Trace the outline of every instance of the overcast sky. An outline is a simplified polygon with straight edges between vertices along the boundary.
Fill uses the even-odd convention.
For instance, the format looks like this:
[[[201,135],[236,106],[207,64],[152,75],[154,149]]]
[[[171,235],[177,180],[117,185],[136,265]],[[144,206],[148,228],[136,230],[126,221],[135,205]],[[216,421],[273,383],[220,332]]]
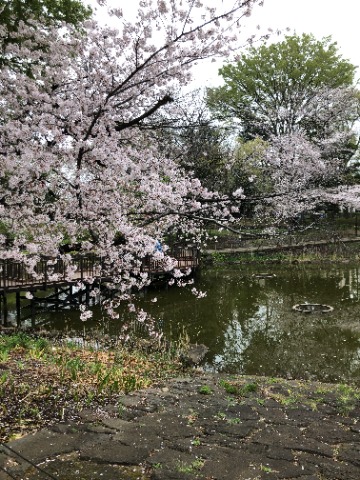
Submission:
[[[256,32],[257,25],[265,32],[268,28],[284,30],[289,27],[290,31],[286,34],[298,33],[296,34],[311,33],[318,39],[331,35],[333,40],[337,42],[339,50],[343,57],[349,60],[356,66],[360,66],[360,0],[264,0],[264,7],[254,7],[252,17],[243,19],[246,26],[246,36]],[[199,67],[195,71],[195,85],[213,86],[221,83],[217,73],[218,66],[208,63]],[[108,5],[123,7],[124,3],[119,0],[108,0]],[[84,3],[96,4],[96,0],[89,0]],[[278,41],[280,38],[275,35],[271,41]],[[360,67],[357,72],[357,78],[360,78]],[[220,0],[207,0],[211,3]],[[138,3],[134,0],[131,4]],[[128,0],[125,5],[129,5]]]
[[[316,38],[321,39],[322,37],[331,35],[334,41],[336,41],[343,56],[348,59],[354,64],[360,66],[360,0],[265,0],[263,7],[258,7],[254,9],[253,16],[248,21],[258,23],[263,27],[269,26],[282,29],[289,27],[291,33],[296,32],[297,34],[306,33],[310,33],[314,34]]]

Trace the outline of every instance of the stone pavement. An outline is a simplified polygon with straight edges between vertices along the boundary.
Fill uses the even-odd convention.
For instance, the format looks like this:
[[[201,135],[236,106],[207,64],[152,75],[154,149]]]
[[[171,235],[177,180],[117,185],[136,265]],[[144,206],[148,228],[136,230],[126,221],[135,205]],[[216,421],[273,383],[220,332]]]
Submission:
[[[112,480],[151,479],[155,480],[190,479],[245,480],[275,479],[292,480],[360,480],[360,401],[358,395],[353,396],[344,386],[336,387],[322,384],[260,378],[236,377],[203,374],[198,376],[172,380],[156,387],[122,396],[117,403],[104,408],[83,410],[77,422],[54,425],[6,444],[13,450],[0,449],[0,479],[43,480],[47,479],[78,480]]]

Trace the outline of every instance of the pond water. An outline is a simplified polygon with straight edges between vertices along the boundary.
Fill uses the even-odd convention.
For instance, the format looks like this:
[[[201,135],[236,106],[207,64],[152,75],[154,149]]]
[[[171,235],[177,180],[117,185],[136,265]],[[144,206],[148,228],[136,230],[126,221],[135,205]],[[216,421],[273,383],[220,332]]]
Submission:
[[[356,265],[302,265],[244,266],[237,265],[219,268],[205,268],[196,276],[195,287],[208,293],[205,298],[197,299],[186,289],[173,287],[152,288],[139,294],[139,304],[154,316],[158,325],[169,339],[175,339],[186,333],[192,343],[204,343],[209,349],[204,366],[209,371],[312,379],[333,382],[345,381],[360,382],[360,267]],[[61,328],[88,330],[98,325],[103,313],[97,306],[94,310],[95,321],[83,323],[78,320],[80,312],[70,311],[39,313],[36,321]],[[310,313],[297,312],[292,309],[294,305],[308,303],[331,305],[334,309],[326,314],[316,310]],[[116,332],[119,323],[111,320],[110,333]]]

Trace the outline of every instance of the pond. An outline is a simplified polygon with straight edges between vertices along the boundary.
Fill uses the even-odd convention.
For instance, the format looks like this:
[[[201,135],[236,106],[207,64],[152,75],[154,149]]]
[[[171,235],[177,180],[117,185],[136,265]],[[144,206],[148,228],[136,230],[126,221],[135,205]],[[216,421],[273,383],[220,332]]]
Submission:
[[[203,367],[210,371],[309,379],[332,382],[360,381],[360,290],[359,267],[355,265],[301,265],[245,266],[237,265],[220,268],[203,268],[194,281],[197,288],[206,292],[206,298],[196,299],[187,289],[172,287],[149,288],[139,294],[139,304],[154,316],[158,325],[169,339],[175,339],[182,335],[187,335],[192,343],[204,343],[209,349]],[[83,323],[78,320],[80,312],[70,311],[39,313],[36,323],[44,323],[59,328],[89,330],[98,325],[103,313],[97,306],[94,310],[95,321]],[[295,311],[292,307],[299,304],[321,304],[333,307],[328,312],[318,309],[303,312]],[[119,323],[112,320],[109,333],[114,333]]]

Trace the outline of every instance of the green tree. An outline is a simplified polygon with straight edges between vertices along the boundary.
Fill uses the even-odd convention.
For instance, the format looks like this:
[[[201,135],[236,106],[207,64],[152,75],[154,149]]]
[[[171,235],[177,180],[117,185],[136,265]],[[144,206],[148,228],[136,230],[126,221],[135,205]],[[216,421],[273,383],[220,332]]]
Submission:
[[[265,194],[271,192],[271,183],[266,171],[265,158],[265,153],[269,143],[259,138],[245,142],[239,141],[235,149],[233,161],[229,167],[229,173],[228,188],[230,192],[234,191],[241,187],[244,189],[244,193],[248,196],[258,195],[260,193]]]
[[[179,133],[178,141],[182,150],[182,154],[179,163],[188,171],[194,172],[194,176],[202,181],[203,186],[211,190],[226,191],[226,166],[229,161],[229,153],[225,143],[225,134],[223,130],[214,126],[210,123],[205,123],[192,126],[194,128],[184,128]]]
[[[176,160],[179,165],[188,173],[201,180],[203,186],[211,190],[220,191],[224,193],[227,191],[227,168],[231,155],[230,148],[227,141],[229,136],[228,129],[213,122],[210,116],[202,95],[198,89],[183,96],[173,103],[172,117],[168,118],[159,114],[153,123],[154,131],[152,141],[156,141],[165,155]]]
[[[258,136],[267,139],[272,135],[290,134],[301,127],[311,137],[325,134],[330,123],[323,116],[314,115],[319,103],[318,96],[330,91],[332,92],[353,86],[356,67],[340,56],[337,45],[329,36],[318,41],[310,34],[288,36],[281,42],[249,48],[247,52],[241,55],[235,64],[226,64],[219,72],[225,82],[224,86],[208,90],[207,100],[210,108],[224,119],[234,118],[240,121],[240,136],[246,140]],[[358,112],[354,108],[350,114],[347,108],[346,113],[350,118],[331,116],[332,127],[344,128],[344,123],[354,120]],[[332,106],[333,99],[329,98],[327,106]]]

